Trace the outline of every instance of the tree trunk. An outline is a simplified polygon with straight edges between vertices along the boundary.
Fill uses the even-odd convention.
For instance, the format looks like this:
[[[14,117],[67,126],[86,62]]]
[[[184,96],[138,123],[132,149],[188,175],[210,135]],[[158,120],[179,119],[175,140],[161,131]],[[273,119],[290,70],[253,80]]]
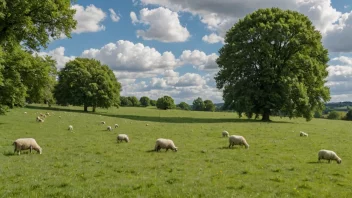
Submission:
[[[95,112],[96,110],[96,106],[93,106],[93,110],[91,111]]]
[[[264,109],[264,111],[262,117],[262,121],[267,122],[271,121],[270,118],[270,109]]]
[[[85,103],[84,105],[84,112],[87,112],[88,111],[88,107]]]

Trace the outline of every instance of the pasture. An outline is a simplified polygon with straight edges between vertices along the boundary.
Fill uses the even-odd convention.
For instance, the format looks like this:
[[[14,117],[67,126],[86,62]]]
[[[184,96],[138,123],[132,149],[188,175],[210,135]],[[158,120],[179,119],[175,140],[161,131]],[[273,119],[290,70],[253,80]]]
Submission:
[[[352,122],[336,120],[317,119],[307,122],[303,119],[293,119],[272,117],[273,123],[264,123],[244,118],[238,119],[237,114],[225,112],[195,112],[176,110],[157,110],[153,108],[138,108],[128,107],[117,109],[97,109],[96,113],[83,113],[81,107],[55,107],[51,109],[41,106],[30,106],[22,109],[14,109],[5,116],[0,116],[0,197],[349,197],[352,193],[351,155]],[[13,154],[12,141],[22,137],[33,137],[43,149],[42,155],[25,151],[19,156]],[[232,135],[244,135],[250,146],[249,150],[237,146],[233,149],[228,149],[228,138],[222,138],[221,133],[225,129]],[[178,152],[168,151],[152,152],[156,139],[161,137],[172,139],[178,148]],[[318,158],[317,154],[320,149],[334,150],[342,159],[342,164],[324,161],[317,163]],[[119,133],[126,133],[130,139],[130,143],[117,143],[116,138]],[[48,112],[52,115],[47,117],[43,123],[35,122],[36,114]],[[109,125],[113,127],[116,122],[120,127],[110,132],[105,129]],[[299,137],[299,131],[306,131],[310,137]],[[68,130],[68,125],[73,125],[73,133]],[[105,121],[105,126],[99,123]]]

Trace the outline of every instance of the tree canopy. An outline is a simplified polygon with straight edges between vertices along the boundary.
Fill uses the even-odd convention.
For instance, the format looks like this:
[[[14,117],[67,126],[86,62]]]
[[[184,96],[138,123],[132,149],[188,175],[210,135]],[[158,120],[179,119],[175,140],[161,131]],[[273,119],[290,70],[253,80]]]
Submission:
[[[130,102],[131,106],[139,106],[139,102],[136,96],[131,96],[127,97],[128,99],[131,103]]]
[[[76,22],[73,17],[75,13],[75,10],[71,8],[71,0],[0,0],[0,46],[7,46],[21,43],[25,46],[32,50],[38,51],[40,46],[46,47],[51,38],[56,39],[61,37],[64,35],[70,38],[70,33],[76,26]]]
[[[193,101],[193,110],[198,111],[203,111],[205,109],[205,105],[202,99],[202,98],[199,97]]]
[[[185,102],[181,102],[181,103],[177,105],[180,109],[185,110],[190,110],[191,109],[189,105]]]
[[[146,96],[144,96],[140,98],[140,103],[142,106],[146,106],[145,107],[150,105],[150,99]]]
[[[156,107],[159,109],[164,109],[164,110],[168,109],[172,109],[176,107],[175,106],[173,98],[169,96],[164,96],[160,98],[159,97],[156,103]]]
[[[204,103],[204,110],[207,111],[213,111],[211,112],[215,111],[215,106],[211,100],[205,100]]]
[[[103,65],[97,60],[85,58],[76,58],[76,59],[68,62],[59,74],[58,83],[55,88],[54,94],[58,104],[65,105],[69,104],[74,105],[84,105],[84,111],[88,111],[88,107],[93,107],[93,113],[97,107],[108,108],[112,106],[118,107],[120,103],[120,95],[121,85],[117,80],[112,70],[107,65]]]
[[[227,107],[240,113],[244,112],[248,115],[261,114],[263,121],[269,121],[271,113],[279,111],[292,118],[302,116],[308,121],[312,119],[314,112],[323,108],[325,102],[330,99],[330,95],[329,88],[324,85],[328,76],[327,65],[329,60],[328,56],[328,52],[323,46],[321,41],[322,37],[319,31],[316,31],[309,18],[297,12],[288,10],[284,11],[277,8],[270,8],[266,9],[260,9],[240,20],[226,33],[225,44],[219,51],[219,57],[216,61],[220,69],[215,78],[218,88],[223,90],[223,98]]]

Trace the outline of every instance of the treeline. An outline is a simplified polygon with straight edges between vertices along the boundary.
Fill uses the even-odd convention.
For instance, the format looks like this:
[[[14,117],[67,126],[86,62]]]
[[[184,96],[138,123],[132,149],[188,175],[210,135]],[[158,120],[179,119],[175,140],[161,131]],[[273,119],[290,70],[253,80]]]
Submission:
[[[217,110],[216,106],[214,104],[211,100],[207,100],[203,101],[203,99],[199,97],[195,99],[191,105],[185,102],[180,102],[179,104],[175,105],[173,98],[169,96],[164,96],[155,100],[149,98],[149,97],[145,96],[141,97],[138,101],[138,98],[134,96],[121,96],[120,98],[121,104],[119,104],[123,107],[140,107],[155,106],[159,109],[165,109],[163,110],[170,109],[192,110],[197,111],[213,111]]]

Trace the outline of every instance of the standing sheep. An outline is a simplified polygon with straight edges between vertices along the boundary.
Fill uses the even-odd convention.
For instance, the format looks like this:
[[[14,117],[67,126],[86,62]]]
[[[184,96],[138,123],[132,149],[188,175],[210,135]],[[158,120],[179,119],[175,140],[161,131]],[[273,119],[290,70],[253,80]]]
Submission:
[[[119,134],[117,137],[117,142],[121,142],[124,141],[128,143],[129,141],[129,137],[125,134]]]
[[[115,124],[115,128],[118,128],[120,126],[117,124]]]
[[[232,147],[235,145],[240,145],[240,146],[244,145],[246,149],[247,148],[248,150],[249,146],[249,145],[246,140],[243,136],[231,135],[229,138],[229,149],[232,145]]]
[[[107,129],[108,131],[112,131],[112,127],[110,126],[108,126]]]
[[[161,149],[166,149],[167,152],[169,148],[170,149],[176,152],[177,152],[178,148],[175,146],[174,142],[170,139],[169,139],[160,138],[156,140],[155,149],[155,151],[159,151]]]
[[[69,125],[68,130],[72,131],[73,130],[73,126],[71,125]]]
[[[308,134],[302,131],[300,131],[300,136],[307,137],[308,137]]]
[[[333,160],[337,162],[339,165],[342,161],[341,158],[337,156],[337,155],[334,151],[328,150],[320,150],[318,153],[318,161],[320,162],[321,159],[329,160],[328,161],[329,164],[331,160]]]
[[[14,148],[14,152],[16,153],[17,151],[19,156],[21,150],[26,150],[30,149],[30,153],[32,153],[32,149],[37,151],[40,154],[42,154],[42,148],[39,146],[34,138],[21,138],[16,140],[13,142]]]
[[[101,121],[101,124],[105,124],[105,121]]]
[[[222,137],[229,137],[229,133],[227,131],[223,131],[222,133]]]

